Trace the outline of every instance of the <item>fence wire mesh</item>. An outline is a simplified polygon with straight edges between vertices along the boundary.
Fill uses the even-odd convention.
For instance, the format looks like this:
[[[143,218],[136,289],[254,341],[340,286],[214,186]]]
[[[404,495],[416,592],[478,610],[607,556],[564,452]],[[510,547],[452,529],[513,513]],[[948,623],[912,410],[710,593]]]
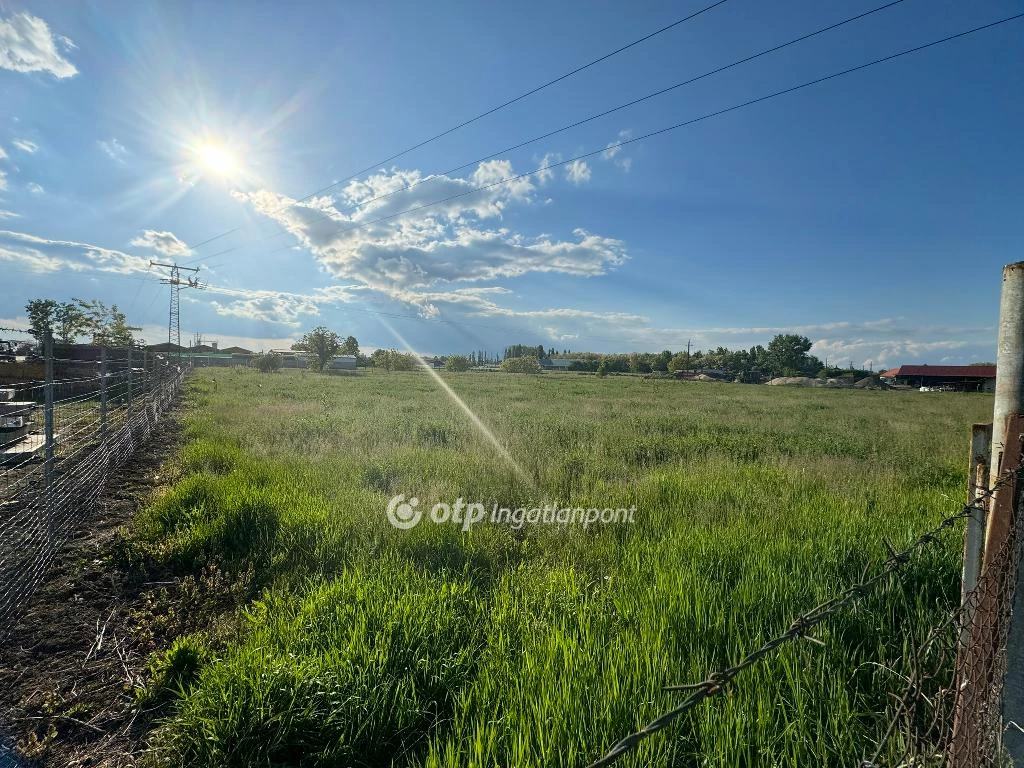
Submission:
[[[0,641],[8,635],[29,597],[42,579],[56,552],[83,520],[104,489],[109,474],[123,463],[148,437],[154,425],[169,408],[181,386],[183,371],[166,360],[138,357],[97,362],[97,374],[49,381],[30,381],[0,386]]]

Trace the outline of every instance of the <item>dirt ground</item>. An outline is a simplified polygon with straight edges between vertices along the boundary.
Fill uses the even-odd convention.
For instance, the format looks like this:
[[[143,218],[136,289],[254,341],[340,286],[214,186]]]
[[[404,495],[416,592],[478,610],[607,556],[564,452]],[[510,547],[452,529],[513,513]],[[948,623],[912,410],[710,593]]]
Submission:
[[[191,621],[174,607],[184,602],[183,590],[194,589],[197,582],[136,568],[129,573],[115,555],[120,541],[120,529],[168,478],[169,467],[181,440],[181,430],[173,410],[156,428],[147,444],[110,478],[100,502],[60,552],[11,636],[0,642],[0,766],[135,766],[145,753],[145,736],[152,724],[152,715],[137,707],[135,691],[144,684],[146,660],[155,649],[166,647]]]

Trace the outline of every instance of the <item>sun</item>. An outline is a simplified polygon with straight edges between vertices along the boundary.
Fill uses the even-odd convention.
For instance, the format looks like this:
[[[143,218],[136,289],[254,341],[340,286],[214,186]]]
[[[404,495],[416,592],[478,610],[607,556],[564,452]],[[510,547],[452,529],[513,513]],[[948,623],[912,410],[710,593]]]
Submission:
[[[240,171],[240,165],[238,159],[231,149],[218,142],[209,141],[201,144],[195,149],[198,162],[204,170],[223,177],[237,175]]]

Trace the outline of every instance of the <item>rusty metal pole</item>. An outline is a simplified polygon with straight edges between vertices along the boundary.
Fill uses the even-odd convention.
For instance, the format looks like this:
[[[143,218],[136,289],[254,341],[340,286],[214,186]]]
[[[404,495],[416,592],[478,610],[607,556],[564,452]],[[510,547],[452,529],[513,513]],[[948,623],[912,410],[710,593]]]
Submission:
[[[962,583],[962,603],[969,614],[972,608],[967,605],[967,598],[977,585],[982,562],[985,532],[985,514],[978,499],[985,494],[988,485],[993,426],[989,424],[973,424],[969,464],[970,476],[969,480],[968,503],[977,505],[967,520],[965,532]],[[966,615],[965,630],[970,620],[970,615]]]
[[[995,483],[1000,473],[1013,467],[1003,466],[1003,453],[1016,453],[1008,443],[1007,425],[1009,416],[1024,412],[1024,261],[1004,266],[1000,306],[997,354],[997,373],[993,420],[993,431],[990,470],[990,484]],[[1024,572],[1021,568],[1012,602],[1013,607],[1006,647],[1006,671],[1001,708],[1004,722],[1024,723],[1024,616],[1020,613],[1024,605],[1024,585],[1019,581]],[[1004,497],[1016,491],[1014,485],[997,492],[990,506],[992,510],[986,527],[985,562],[986,567],[1011,534],[1010,525],[1014,501]],[[1004,745],[1014,765],[1024,765],[1024,734],[1017,728],[1007,727],[1004,732]]]

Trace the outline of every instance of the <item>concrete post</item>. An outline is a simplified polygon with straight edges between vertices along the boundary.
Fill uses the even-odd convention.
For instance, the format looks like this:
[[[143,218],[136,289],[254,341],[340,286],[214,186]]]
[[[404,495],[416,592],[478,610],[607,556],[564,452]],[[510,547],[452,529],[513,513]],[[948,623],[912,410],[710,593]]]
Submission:
[[[990,465],[990,482],[994,483],[1000,472],[1000,456],[1004,448],[1007,415],[1024,412],[1024,261],[1004,266],[1001,297],[997,349],[997,372],[993,421],[992,451]]]
[[[1007,419],[1011,414],[1024,413],[1024,261],[1004,266],[1000,308],[997,354],[997,373],[993,420],[993,431],[990,470],[990,483],[994,483],[1001,472],[1012,468],[1002,466],[1001,458],[1007,446]],[[1003,690],[1002,712],[1004,723],[1024,723],[1024,616],[1021,612],[1024,607],[1024,569],[1020,569],[1014,595],[1006,651],[1006,675]],[[994,513],[999,506],[1001,514],[990,514],[986,534],[986,564],[1010,531],[1009,516],[1014,505],[999,499],[999,491],[990,508]],[[1009,725],[1004,731],[1004,745],[1014,765],[1024,765],[1024,732]]]

